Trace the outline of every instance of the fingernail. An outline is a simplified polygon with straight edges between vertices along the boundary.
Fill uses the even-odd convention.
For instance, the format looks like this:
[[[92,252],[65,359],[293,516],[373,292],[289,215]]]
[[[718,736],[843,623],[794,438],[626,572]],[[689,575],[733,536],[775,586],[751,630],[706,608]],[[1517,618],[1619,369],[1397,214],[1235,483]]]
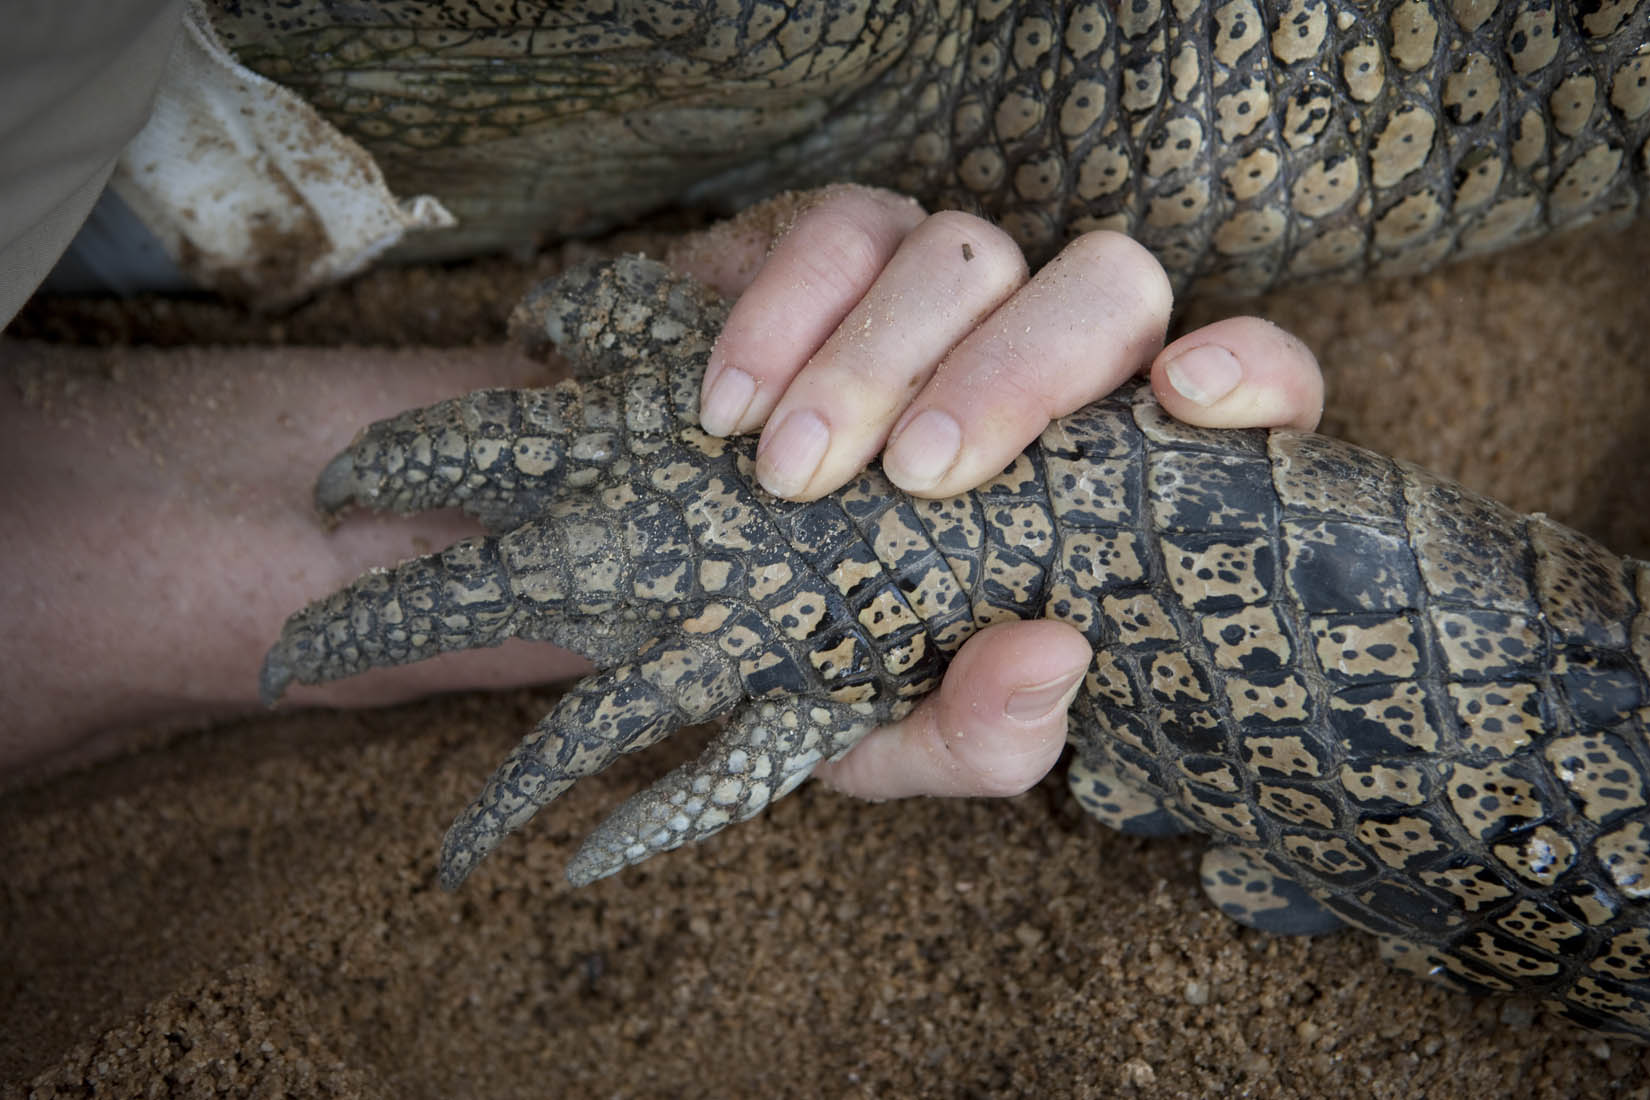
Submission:
[[[830,434],[825,422],[810,409],[789,413],[776,428],[765,434],[758,449],[756,471],[759,482],[771,493],[780,497],[793,497],[801,493],[812,479],[829,446]]]
[[[1218,345],[1208,344],[1192,348],[1178,355],[1165,366],[1165,374],[1171,386],[1184,397],[1201,406],[1208,407],[1223,398],[1235,389],[1242,379],[1242,367],[1232,352]]]
[[[896,484],[908,490],[923,490],[937,484],[954,464],[961,445],[961,433],[959,425],[951,415],[935,408],[922,412],[908,423],[891,442],[885,452],[883,461],[884,469]]]
[[[1042,719],[1054,712],[1057,707],[1063,709],[1075,695],[1086,668],[1034,685],[1030,685],[1018,689],[1011,694],[1005,706],[1007,716],[1016,720],[1026,722]]]
[[[712,435],[725,436],[735,432],[750,405],[756,389],[755,381],[749,374],[737,368],[726,367],[715,375],[710,385],[701,395],[700,424],[703,430]]]

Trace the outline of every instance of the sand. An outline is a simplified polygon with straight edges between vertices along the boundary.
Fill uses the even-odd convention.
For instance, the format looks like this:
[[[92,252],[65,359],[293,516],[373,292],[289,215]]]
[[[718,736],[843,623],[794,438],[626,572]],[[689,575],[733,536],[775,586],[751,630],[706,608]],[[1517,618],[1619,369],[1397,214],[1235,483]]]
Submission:
[[[579,838],[625,795],[693,751],[673,743],[586,782],[497,853],[457,895],[442,894],[432,876],[442,828],[554,695],[515,691],[357,714],[297,713],[233,723],[0,797],[0,1093],[37,1097],[1178,1096],[1650,1096],[1647,1050],[1552,1021],[1526,1001],[1469,999],[1387,971],[1360,934],[1283,940],[1240,929],[1202,901],[1195,872],[1200,842],[1124,839],[1083,816],[1056,780],[1012,801],[866,804],[808,786],[753,822],[580,891],[559,875]],[[1325,362],[1330,382],[1326,430],[1427,464],[1525,509],[1541,509],[1628,552],[1650,553],[1644,332],[1650,331],[1650,227],[1585,235],[1417,278],[1283,295],[1249,304],[1301,334]],[[513,294],[549,262],[380,273],[276,320],[200,303],[35,304],[19,332],[119,342],[247,341],[457,344],[498,339]],[[1232,310],[1198,305],[1189,320]]]

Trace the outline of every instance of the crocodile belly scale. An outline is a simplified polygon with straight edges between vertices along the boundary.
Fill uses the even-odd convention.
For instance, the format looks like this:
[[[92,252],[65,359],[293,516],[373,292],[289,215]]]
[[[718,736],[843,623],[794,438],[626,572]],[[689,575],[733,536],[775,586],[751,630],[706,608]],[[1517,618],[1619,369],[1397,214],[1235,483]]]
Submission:
[[[1079,233],[1102,228],[1128,232],[1157,254],[1178,289],[1252,292],[1293,282],[1410,272],[1600,219],[1650,213],[1650,0],[641,0],[563,0],[499,4],[436,0],[341,4],[327,0],[210,0],[213,25],[242,63],[293,90],[375,157],[395,193],[436,195],[460,224],[408,242],[427,255],[516,248],[539,234],[595,233],[672,203],[736,210],[780,191],[850,181],[889,187],[929,203],[998,219],[1038,264]]]

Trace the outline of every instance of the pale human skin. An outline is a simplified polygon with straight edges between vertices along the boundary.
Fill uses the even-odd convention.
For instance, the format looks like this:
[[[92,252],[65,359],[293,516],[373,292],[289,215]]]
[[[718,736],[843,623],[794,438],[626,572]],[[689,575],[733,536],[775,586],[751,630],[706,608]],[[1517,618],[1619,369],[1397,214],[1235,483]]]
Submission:
[[[433,353],[195,351],[133,355],[113,381],[97,355],[1,344],[0,457],[8,476],[0,493],[0,555],[10,572],[0,603],[0,778],[42,774],[102,757],[130,743],[134,727],[178,726],[256,711],[258,665],[288,613],[373,567],[441,546],[476,530],[464,516],[352,517],[328,533],[308,505],[313,474],[367,422],[473,388],[543,382],[543,369],[509,348]],[[804,500],[832,491],[879,453],[893,482],[918,496],[947,496],[989,479],[1048,424],[1148,368],[1157,397],[1173,415],[1203,427],[1315,426],[1322,406],[1322,379],[1310,351],[1275,326],[1250,318],[1219,322],[1162,347],[1172,299],[1166,278],[1148,252],[1116,233],[1083,236],[1032,278],[1014,241],[986,221],[957,213],[932,214],[891,193],[841,187],[802,210],[779,240],[721,237],[674,252],[675,262],[739,299],[708,367],[701,419],[717,435],[761,430],[757,475],[772,492]],[[859,797],[1014,795],[1032,786],[1054,765],[1065,739],[1065,711],[1093,654],[1078,632],[1055,622],[996,625],[968,640],[938,690],[903,721],[876,731],[841,760],[819,766],[815,777]],[[294,704],[371,707],[438,692],[562,681],[589,671],[580,657],[545,645],[515,642],[291,693]],[[72,388],[34,365],[41,356],[72,368]]]

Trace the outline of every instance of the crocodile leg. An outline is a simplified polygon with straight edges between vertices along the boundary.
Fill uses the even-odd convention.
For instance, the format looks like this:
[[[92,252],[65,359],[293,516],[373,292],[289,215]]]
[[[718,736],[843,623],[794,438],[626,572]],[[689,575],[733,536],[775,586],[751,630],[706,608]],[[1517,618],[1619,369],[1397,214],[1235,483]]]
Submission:
[[[658,313],[680,277],[633,258],[575,272],[549,295],[552,337],[595,364],[615,340],[653,349],[625,373],[597,372],[557,389],[572,415],[587,392],[612,428],[613,453],[580,478],[520,487],[539,512],[518,527],[382,573],[295,616],[269,656],[269,690],[516,635],[557,640],[611,671],[581,687],[511,759],[453,832],[444,879],[451,882],[568,783],[685,721],[733,711],[735,721],[703,757],[624,809],[574,863],[581,882],[749,815],[875,725],[909,712],[972,629],[1005,619],[1051,617],[1081,630],[1095,651],[1070,723],[1086,799],[1124,827],[1194,826],[1216,842],[1204,872],[1210,896],[1234,916],[1271,931],[1318,931],[1341,921],[1388,939],[1401,961],[1443,970],[1460,988],[1530,992],[1579,1022],[1650,1038],[1650,570],[1538,515],[1523,516],[1416,469],[1329,439],[1292,432],[1217,432],[1177,424],[1136,387],[1056,421],[995,479],[956,499],[917,502],[895,493],[874,469],[836,493],[803,505],[779,501],[754,488],[752,440],[710,441],[691,424],[715,312],[700,325]]]

